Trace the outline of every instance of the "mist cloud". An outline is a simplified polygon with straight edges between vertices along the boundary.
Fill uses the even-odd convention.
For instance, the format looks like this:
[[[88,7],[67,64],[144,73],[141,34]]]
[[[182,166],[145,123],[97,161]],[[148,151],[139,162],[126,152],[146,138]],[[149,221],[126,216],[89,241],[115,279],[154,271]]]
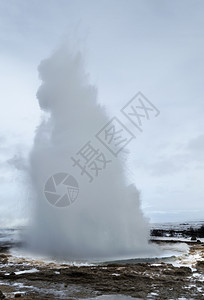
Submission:
[[[42,61],[39,67],[39,73],[42,83],[38,91],[37,96],[41,109],[46,112],[46,117],[42,121],[37,130],[34,144],[30,157],[30,165],[29,172],[33,190],[34,204],[35,208],[32,221],[32,231],[30,243],[39,251],[76,259],[130,257],[144,255],[151,250],[148,244],[148,225],[141,212],[139,194],[134,185],[127,187],[124,172],[124,166],[119,159],[115,159],[112,163],[92,184],[88,183],[86,178],[74,169],[70,157],[76,153],[101,127],[109,121],[104,108],[97,103],[97,89],[89,83],[89,78],[84,69],[82,53],[78,52],[71,52],[67,46],[63,46],[48,59]],[[76,202],[66,208],[61,209],[50,206],[43,193],[44,185],[49,177],[58,172],[66,172],[71,174],[77,179],[80,189],[80,193]],[[99,149],[102,145],[94,141]]]

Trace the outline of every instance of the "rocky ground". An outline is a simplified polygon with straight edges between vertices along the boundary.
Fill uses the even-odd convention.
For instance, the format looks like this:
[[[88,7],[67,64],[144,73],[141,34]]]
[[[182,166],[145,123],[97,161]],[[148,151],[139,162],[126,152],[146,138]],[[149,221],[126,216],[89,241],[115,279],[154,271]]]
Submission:
[[[191,240],[198,241],[199,241],[199,238],[204,238],[204,225],[194,228],[191,226],[187,224],[184,224],[182,225],[186,227],[185,229],[181,228],[175,228],[177,229],[171,228],[172,229],[166,228],[155,228],[151,230],[151,236],[154,237],[176,237],[191,238]]]
[[[16,258],[8,254],[5,248],[1,248],[0,259],[0,299],[10,299],[14,298],[31,299],[82,299],[95,297],[101,295],[124,295],[142,299],[204,299],[204,244],[191,243],[190,252],[182,262],[183,266],[176,267],[171,264],[158,261],[155,263],[123,264],[109,264],[86,266],[69,266],[65,264],[44,263],[36,261],[27,260],[22,258]],[[188,257],[191,257],[191,268],[184,265],[189,265]]]

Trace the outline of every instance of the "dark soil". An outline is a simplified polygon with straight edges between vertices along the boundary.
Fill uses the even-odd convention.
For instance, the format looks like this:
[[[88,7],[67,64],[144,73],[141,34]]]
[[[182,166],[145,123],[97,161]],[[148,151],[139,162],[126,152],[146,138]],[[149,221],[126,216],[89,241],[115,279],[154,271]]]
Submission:
[[[190,250],[189,255],[196,255],[198,252],[200,258],[193,266],[193,270],[188,267],[176,267],[171,264],[158,261],[158,263],[118,264],[120,263],[88,266],[70,266],[65,264],[59,265],[53,263],[47,264],[40,264],[34,261],[29,262],[24,259],[14,262],[12,260],[13,256],[9,255],[5,248],[0,250],[0,299],[11,299],[15,298],[28,299],[73,299],[90,298],[102,295],[124,295],[142,299],[178,299],[182,297],[188,299],[204,299],[204,287],[203,283],[204,273],[204,244],[192,243]],[[18,272],[32,269],[36,268],[39,272],[31,273],[15,274]]]

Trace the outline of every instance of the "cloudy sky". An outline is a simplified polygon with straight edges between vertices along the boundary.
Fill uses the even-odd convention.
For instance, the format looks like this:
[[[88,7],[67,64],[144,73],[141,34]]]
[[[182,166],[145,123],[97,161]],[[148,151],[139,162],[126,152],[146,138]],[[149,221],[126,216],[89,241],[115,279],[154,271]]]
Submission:
[[[90,75],[90,81],[98,88],[98,101],[106,106],[110,116],[121,117],[120,109],[140,90],[161,112],[157,118],[146,122],[143,133],[137,133],[137,139],[132,142],[129,148],[129,158],[126,170],[129,182],[134,182],[141,192],[142,206],[145,213],[152,221],[178,221],[202,219],[204,211],[204,117],[204,87],[203,83],[204,63],[204,2],[200,0],[85,0],[42,0],[0,0],[0,97],[1,101],[0,120],[0,216],[1,220],[24,217],[29,207],[29,193],[25,187],[24,164],[22,158],[26,156],[32,144],[35,129],[39,122],[41,114],[35,95],[40,84],[37,68],[41,60],[47,57],[61,44],[68,41],[75,48],[80,47],[84,52],[87,70]],[[126,124],[132,130],[131,124]]]

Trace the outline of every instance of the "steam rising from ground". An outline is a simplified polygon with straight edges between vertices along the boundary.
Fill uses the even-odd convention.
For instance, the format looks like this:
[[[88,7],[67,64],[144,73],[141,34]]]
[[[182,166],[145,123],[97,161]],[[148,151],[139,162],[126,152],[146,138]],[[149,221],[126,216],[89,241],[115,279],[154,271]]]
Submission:
[[[85,176],[81,176],[79,170],[72,167],[73,163],[70,158],[87,142],[93,138],[97,131],[109,121],[105,111],[97,102],[97,92],[95,87],[89,84],[89,79],[84,69],[83,60],[80,53],[71,53],[66,47],[62,47],[48,59],[41,62],[39,72],[42,83],[37,94],[40,107],[47,114],[37,129],[34,143],[30,158],[30,175],[34,197],[34,210],[32,224],[31,244],[33,248],[46,253],[62,256],[72,259],[103,259],[139,256],[149,252],[148,237],[148,226],[140,209],[139,193],[134,185],[126,187],[123,166],[119,159],[113,159],[112,163],[90,184]],[[43,191],[45,183],[50,176],[59,172],[66,172],[71,174],[78,180],[80,191],[77,201],[65,208],[58,208],[51,206],[45,198]],[[107,150],[93,140],[96,147],[102,148],[103,152],[108,154]]]

